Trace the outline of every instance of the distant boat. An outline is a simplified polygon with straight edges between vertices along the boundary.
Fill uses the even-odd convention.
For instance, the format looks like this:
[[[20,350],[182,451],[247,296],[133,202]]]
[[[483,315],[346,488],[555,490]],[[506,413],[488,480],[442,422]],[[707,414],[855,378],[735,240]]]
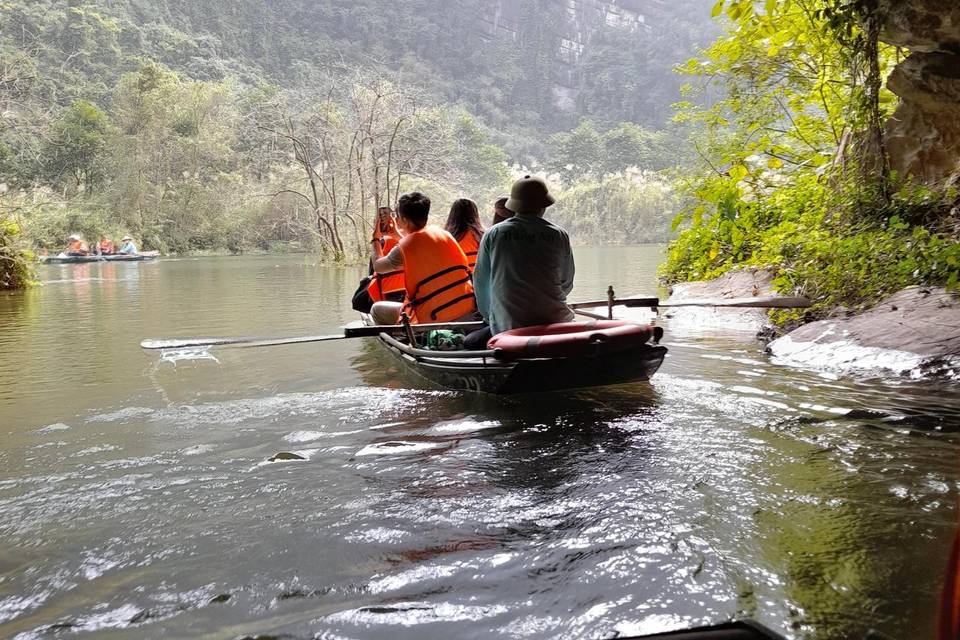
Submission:
[[[151,260],[159,257],[159,251],[149,251],[131,255],[125,254],[120,254],[102,255],[92,254],[84,256],[72,256],[61,253],[55,256],[41,256],[40,261],[47,264],[69,264],[82,263],[105,262],[134,262]]]

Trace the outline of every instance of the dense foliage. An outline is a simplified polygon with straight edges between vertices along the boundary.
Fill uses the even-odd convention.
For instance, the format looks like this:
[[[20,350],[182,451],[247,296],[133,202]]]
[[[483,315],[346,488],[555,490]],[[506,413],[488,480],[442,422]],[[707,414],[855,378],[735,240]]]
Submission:
[[[707,18],[703,0],[689,0],[657,10],[652,27],[612,25],[599,14],[548,0],[519,0],[511,5],[507,31],[490,23],[494,3],[471,0],[292,0],[201,3],[173,0],[152,2],[93,0],[1,0],[0,5],[0,183],[11,189],[5,205],[17,207],[27,235],[43,250],[60,250],[67,233],[136,235],[145,247],[170,252],[316,247],[330,259],[349,260],[357,257],[376,205],[391,202],[400,189],[429,187],[440,213],[454,197],[471,196],[486,202],[508,187],[512,171],[547,171],[558,188],[615,200],[575,204],[597,212],[576,241],[608,241],[641,223],[666,237],[662,220],[647,223],[650,210],[664,211],[660,199],[647,203],[631,179],[615,187],[612,176],[669,166],[662,152],[679,131],[663,124],[679,84],[670,67],[691,52]],[[566,59],[558,54],[558,41],[590,43]],[[611,220],[625,221],[622,230],[603,226]]]
[[[31,281],[32,275],[31,259],[33,255],[24,245],[20,226],[12,216],[0,212],[0,290],[25,288]]]
[[[761,7],[752,2],[720,0],[713,13],[726,15],[730,31],[685,67],[685,71],[706,81],[702,86],[724,86],[724,96],[708,109],[691,102],[681,103],[678,120],[701,122],[703,130],[693,141],[702,159],[700,172],[687,174],[682,187],[695,203],[675,221],[687,227],[671,245],[664,273],[669,280],[713,278],[741,264],[772,268],[780,291],[806,295],[817,301],[809,316],[823,316],[839,307],[854,308],[874,303],[881,297],[909,284],[938,284],[956,286],[960,269],[956,219],[957,190],[950,186],[921,187],[888,172],[883,154],[881,121],[888,116],[893,96],[875,86],[878,73],[885,76],[897,52],[870,42],[862,26],[872,17],[851,3],[832,0],[770,0]]]

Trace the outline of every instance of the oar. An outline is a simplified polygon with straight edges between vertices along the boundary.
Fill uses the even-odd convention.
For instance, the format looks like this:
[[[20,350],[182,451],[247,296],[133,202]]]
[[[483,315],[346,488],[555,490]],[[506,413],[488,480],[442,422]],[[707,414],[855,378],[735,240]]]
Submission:
[[[674,307],[697,306],[749,308],[805,308],[811,306],[811,301],[803,297],[789,297],[769,296],[767,297],[728,298],[679,300],[675,302],[661,302],[655,297],[646,297],[615,299],[611,302],[613,306],[622,306],[630,308],[639,307]],[[607,307],[610,303],[606,300],[600,300],[568,304],[573,309],[579,309],[601,307]]]
[[[140,346],[144,349],[152,350],[228,346],[256,347],[317,342],[376,336],[382,333],[392,334],[406,332],[404,325],[381,325],[355,326],[347,325],[341,334],[285,337],[260,337],[157,339],[142,341]],[[449,323],[432,323],[411,325],[411,329],[417,333],[440,329],[456,329],[471,331],[482,328],[484,324],[480,322],[451,322]]]
[[[150,350],[229,346],[256,347],[317,342],[376,336],[381,333],[396,334],[406,332],[404,325],[372,325],[368,326],[345,326],[342,334],[284,337],[195,338],[177,339],[155,339],[141,341],[141,348]],[[613,306],[638,307],[670,307],[693,306],[759,308],[799,308],[810,307],[809,299],[797,297],[770,297],[686,300],[673,303],[660,303],[657,297],[613,299]],[[440,329],[460,329],[468,332],[485,327],[482,322],[422,323],[411,325],[412,330],[417,333]],[[567,305],[576,310],[608,306],[608,300],[573,303]]]
[[[787,297],[770,296],[766,297],[755,297],[720,299],[693,299],[662,303],[658,307],[676,307],[699,306],[746,308],[806,308],[811,306],[811,301],[804,297]]]

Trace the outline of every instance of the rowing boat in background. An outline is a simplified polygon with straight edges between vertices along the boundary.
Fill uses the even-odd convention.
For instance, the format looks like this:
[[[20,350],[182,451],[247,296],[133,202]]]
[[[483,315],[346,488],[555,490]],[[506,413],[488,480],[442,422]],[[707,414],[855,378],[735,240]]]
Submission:
[[[51,256],[41,256],[40,261],[47,264],[67,264],[86,263],[109,262],[137,262],[155,259],[159,257],[159,252],[154,251],[152,252],[145,252],[133,255],[120,254],[108,255],[98,255],[94,254],[85,256],[73,256],[62,254]]]

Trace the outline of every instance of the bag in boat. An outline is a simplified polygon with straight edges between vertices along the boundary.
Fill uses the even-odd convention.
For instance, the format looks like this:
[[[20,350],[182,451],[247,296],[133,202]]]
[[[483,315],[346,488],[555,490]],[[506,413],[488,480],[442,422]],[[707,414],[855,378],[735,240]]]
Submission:
[[[374,302],[367,291],[369,285],[372,280],[373,276],[366,276],[361,279],[358,287],[352,297],[351,305],[354,310],[363,313],[369,313]]]
[[[424,348],[431,350],[446,351],[460,350],[464,349],[464,334],[460,332],[449,330],[432,330],[427,333],[424,342]]]

